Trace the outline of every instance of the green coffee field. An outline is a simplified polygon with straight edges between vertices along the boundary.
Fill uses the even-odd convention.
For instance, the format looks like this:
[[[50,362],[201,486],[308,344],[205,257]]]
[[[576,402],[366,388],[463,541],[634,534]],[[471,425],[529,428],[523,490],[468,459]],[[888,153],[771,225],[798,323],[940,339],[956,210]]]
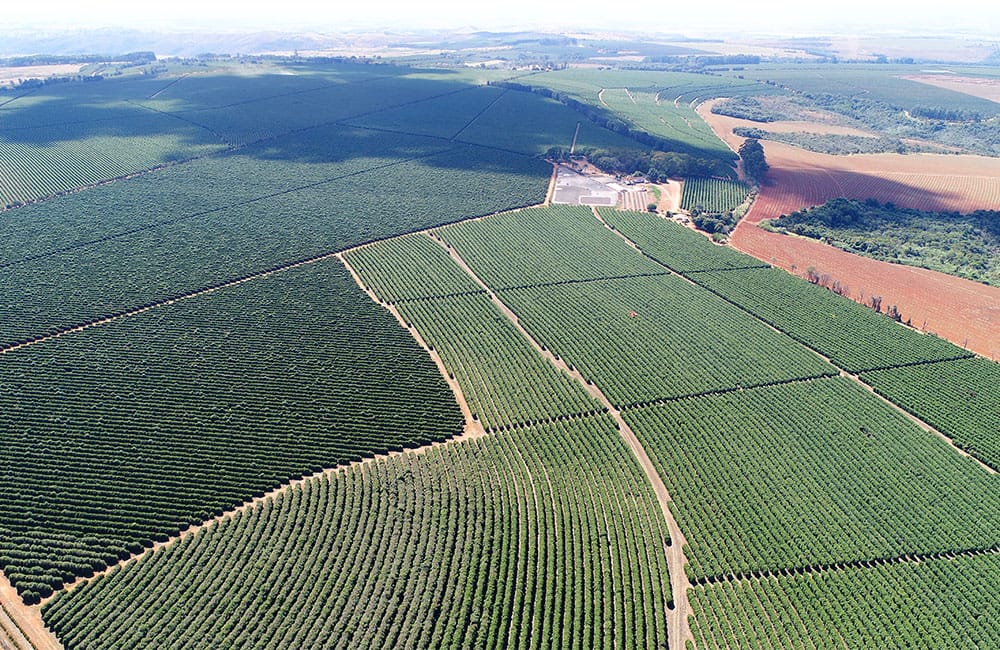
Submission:
[[[19,205],[0,214],[0,583],[19,594],[2,606],[0,645],[41,634],[65,648],[571,647],[654,648],[997,647],[1000,531],[998,365],[779,270],[655,214],[545,204],[552,166],[541,156],[574,136],[598,148],[647,146],[588,120],[566,103],[501,85],[502,71],[410,68],[384,64],[274,62],[246,70],[239,64],[45,87],[0,106],[0,144],[19,136],[21,171],[4,174]],[[637,128],[724,162],[728,151],[692,109],[698,98],[784,91],[733,77],[658,72],[570,69],[520,76],[516,81],[599,102]],[[730,209],[747,188],[718,178],[687,183],[700,203]],[[65,146],[84,152],[70,166],[52,167],[40,136],[53,137],[81,105]],[[47,631],[7,627],[39,616]]]

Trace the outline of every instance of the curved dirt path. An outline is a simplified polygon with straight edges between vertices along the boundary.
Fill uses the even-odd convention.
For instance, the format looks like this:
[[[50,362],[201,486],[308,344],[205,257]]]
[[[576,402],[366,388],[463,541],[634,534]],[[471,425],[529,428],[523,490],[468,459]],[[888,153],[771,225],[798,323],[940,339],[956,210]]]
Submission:
[[[415,448],[379,454],[351,463],[324,470],[282,485],[259,497],[246,501],[241,505],[201,524],[190,527],[164,542],[155,543],[149,548],[101,571],[88,578],[81,578],[64,585],[62,591],[69,592],[98,576],[107,574],[121,566],[158,549],[173,544],[182,539],[227,518],[231,518],[237,513],[254,507],[265,500],[270,499],[296,485],[300,485],[317,477],[332,475],[349,467],[368,464],[380,459],[407,454],[419,454],[437,446],[484,436],[485,431],[481,423],[474,420],[463,392],[455,379],[451,378],[439,354],[430,348],[414,328],[407,326],[405,320],[393,306],[381,302],[373,292],[363,284],[356,272],[343,258],[340,252],[322,258],[336,257],[347,269],[361,289],[376,303],[388,310],[430,356],[452,391],[465,419],[465,427],[460,435],[441,441]],[[42,601],[41,606],[53,599],[54,595]],[[2,585],[4,581],[0,581],[0,595],[4,595]],[[37,611],[39,606],[26,608]],[[37,650],[47,650],[40,645]],[[40,624],[41,618],[38,612],[37,616]]]
[[[485,430],[482,424],[473,418],[471,411],[463,391],[455,378],[451,377],[437,350],[431,349],[416,329],[408,325],[405,320],[394,306],[379,300],[374,291],[365,285],[356,271],[346,260],[341,252],[335,256],[344,266],[358,285],[369,297],[374,302],[379,304],[392,314],[403,328],[407,330],[424,351],[430,355],[441,375],[446,381],[451,389],[465,419],[465,428],[463,434],[458,439],[464,439],[485,436]]]
[[[477,284],[484,289],[494,304],[510,321],[540,355],[560,370],[575,379],[589,394],[602,403],[616,423],[621,436],[634,455],[652,487],[667,525],[671,540],[666,550],[671,587],[671,596],[675,607],[667,612],[669,647],[673,650],[683,650],[688,641],[694,641],[689,622],[691,611],[688,596],[690,585],[685,569],[687,562],[684,552],[686,540],[670,509],[671,497],[656,468],[638,439],[619,411],[596,385],[588,382],[578,370],[569,368],[568,364],[540,345],[521,324],[518,317],[468,265],[455,249],[450,249],[442,241],[432,237],[469,276]]]

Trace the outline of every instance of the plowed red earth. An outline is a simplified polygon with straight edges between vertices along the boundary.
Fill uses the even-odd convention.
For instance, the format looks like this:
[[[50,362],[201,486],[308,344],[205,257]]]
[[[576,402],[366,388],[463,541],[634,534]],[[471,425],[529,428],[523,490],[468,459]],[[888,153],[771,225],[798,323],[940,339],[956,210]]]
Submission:
[[[891,154],[834,156],[814,153],[778,143],[763,142],[770,169],[768,185],[763,187],[749,214],[735,230],[730,241],[737,249],[804,277],[809,268],[849,287],[848,295],[858,301],[876,294],[883,297],[883,309],[893,304],[913,326],[931,332],[982,355],[1000,360],[1000,289],[937,272],[860,257],[813,240],[767,232],[756,226],[759,222],[838,197],[863,199],[871,198],[911,208],[967,212],[979,209],[1000,209],[1000,159],[960,155],[912,154],[906,155]],[[737,147],[743,140],[732,134],[732,127],[754,125],[747,121],[715,115],[703,104],[699,111],[729,145]]]

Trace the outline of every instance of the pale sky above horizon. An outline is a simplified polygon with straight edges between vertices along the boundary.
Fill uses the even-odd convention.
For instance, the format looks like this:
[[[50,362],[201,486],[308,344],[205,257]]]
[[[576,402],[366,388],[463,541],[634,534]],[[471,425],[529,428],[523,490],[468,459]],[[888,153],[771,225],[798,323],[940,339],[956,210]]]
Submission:
[[[329,31],[362,28],[388,28],[399,29],[458,28],[497,29],[528,28],[656,31],[694,35],[743,29],[761,32],[821,33],[849,30],[865,33],[893,31],[976,31],[1000,42],[1000,2],[988,0],[956,0],[935,11],[913,2],[853,0],[819,3],[791,3],[784,0],[715,0],[710,3],[675,2],[599,3],[580,0],[501,0],[497,2],[478,2],[467,0],[427,0],[423,1],[375,0],[348,3],[310,0],[287,0],[263,2],[256,0],[169,0],[155,4],[124,0],[17,0],[2,11],[5,28],[67,28],[132,27],[234,31],[275,29]]]

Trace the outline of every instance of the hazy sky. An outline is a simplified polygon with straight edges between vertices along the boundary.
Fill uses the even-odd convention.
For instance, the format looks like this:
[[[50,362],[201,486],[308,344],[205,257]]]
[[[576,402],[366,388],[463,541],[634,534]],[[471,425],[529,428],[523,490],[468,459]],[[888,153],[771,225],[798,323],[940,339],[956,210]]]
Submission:
[[[689,0],[662,0],[658,2],[594,2],[590,0],[485,0],[331,0],[160,0],[152,3],[137,0],[18,0],[6,3],[1,16],[6,27],[180,27],[225,31],[268,28],[331,30],[361,27],[422,28],[473,27],[483,29],[522,27],[621,29],[695,34],[717,29],[728,31],[743,28],[755,31],[824,32],[848,28],[863,32],[918,29],[939,31],[970,30],[993,35],[1000,42],[1000,0],[959,0],[938,5],[940,9],[927,9],[922,1],[839,0],[822,2],[793,2],[774,0],[716,0],[696,3]]]

